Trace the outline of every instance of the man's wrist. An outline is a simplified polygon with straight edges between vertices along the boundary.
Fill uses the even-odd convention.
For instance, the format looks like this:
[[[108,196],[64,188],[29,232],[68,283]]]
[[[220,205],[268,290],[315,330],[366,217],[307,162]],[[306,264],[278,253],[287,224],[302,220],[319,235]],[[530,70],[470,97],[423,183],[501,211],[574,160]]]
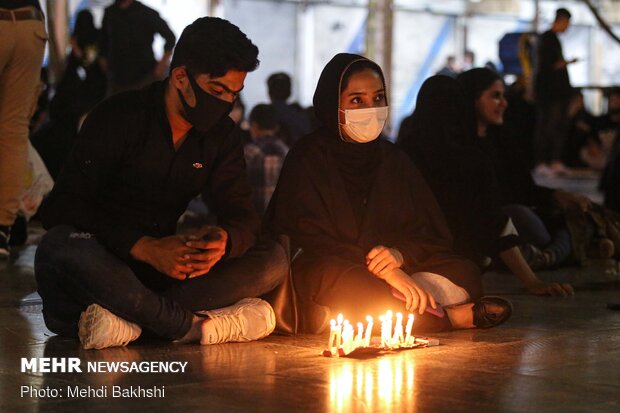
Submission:
[[[139,261],[146,262],[148,255],[146,252],[148,249],[149,242],[153,240],[154,238],[147,236],[143,236],[134,244],[130,251],[130,255],[135,259]]]

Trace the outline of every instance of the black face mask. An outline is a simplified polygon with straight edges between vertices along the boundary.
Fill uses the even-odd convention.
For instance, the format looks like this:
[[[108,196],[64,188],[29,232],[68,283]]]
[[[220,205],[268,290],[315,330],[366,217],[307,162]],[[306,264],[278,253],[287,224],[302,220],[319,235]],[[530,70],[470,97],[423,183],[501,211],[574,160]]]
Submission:
[[[223,118],[229,114],[233,107],[232,103],[219,99],[203,90],[197,83],[192,75],[187,71],[188,78],[196,99],[196,104],[193,108],[188,104],[180,90],[177,90],[182,104],[184,108],[186,119],[192,124],[194,128],[201,132],[206,132]]]

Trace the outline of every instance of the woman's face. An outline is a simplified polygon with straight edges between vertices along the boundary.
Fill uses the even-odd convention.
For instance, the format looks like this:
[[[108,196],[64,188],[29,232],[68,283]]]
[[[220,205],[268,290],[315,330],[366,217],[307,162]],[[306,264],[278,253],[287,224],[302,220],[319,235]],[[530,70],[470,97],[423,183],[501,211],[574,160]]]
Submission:
[[[372,69],[365,69],[350,76],[347,87],[340,95],[340,99],[339,106],[341,110],[339,113],[340,123],[344,123],[344,110],[361,109],[386,106],[385,89],[380,75]]]
[[[476,101],[476,109],[477,119],[480,126],[499,125],[503,124],[503,115],[507,106],[507,102],[504,96],[505,88],[503,82],[500,80],[496,80],[491,86],[483,91],[481,95]]]

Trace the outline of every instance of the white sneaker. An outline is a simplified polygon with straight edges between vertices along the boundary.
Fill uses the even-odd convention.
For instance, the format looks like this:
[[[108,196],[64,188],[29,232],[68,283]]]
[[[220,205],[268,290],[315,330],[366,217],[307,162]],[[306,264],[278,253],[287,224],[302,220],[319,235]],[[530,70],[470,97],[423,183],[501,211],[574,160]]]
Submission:
[[[109,347],[125,346],[130,342],[135,340],[141,335],[141,328],[137,325],[127,321],[115,315],[108,310],[97,304],[91,304],[86,310],[82,312],[78,325],[78,335],[84,349],[101,349]]]
[[[263,300],[258,298],[245,298],[231,306],[219,309],[206,311],[201,311],[200,314],[206,315],[211,319],[203,321],[201,343],[202,345],[223,343],[228,342],[246,342],[260,339],[269,335],[275,329],[275,314],[270,304]]]

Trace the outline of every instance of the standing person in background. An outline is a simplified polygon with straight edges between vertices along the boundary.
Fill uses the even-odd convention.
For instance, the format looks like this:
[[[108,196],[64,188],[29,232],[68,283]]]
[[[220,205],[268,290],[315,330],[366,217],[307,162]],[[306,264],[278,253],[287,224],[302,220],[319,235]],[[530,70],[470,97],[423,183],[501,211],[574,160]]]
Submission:
[[[141,88],[157,80],[162,80],[165,76],[175,42],[175,36],[167,24],[156,11],[135,0],[116,0],[114,4],[105,9],[102,25],[102,32],[100,48],[100,60],[102,67],[108,76],[108,96],[124,91]],[[161,35],[165,41],[164,49],[162,58],[157,62],[154,56],[152,46],[155,33]]]
[[[24,188],[27,170],[29,121],[36,101],[44,49],[47,38],[43,14],[38,0],[0,0],[0,258],[8,256],[10,229],[16,219],[21,195]]]
[[[551,28],[540,36],[538,48],[538,65],[535,83],[535,90],[538,107],[538,116],[535,140],[535,155],[536,161],[542,171],[546,171],[547,165],[551,172],[564,172],[565,168],[562,163],[563,147],[568,127],[567,110],[572,91],[567,66],[578,59],[565,60],[557,34],[565,32],[569,28],[571,15],[569,11],[560,7],[556,12],[556,16]]]
[[[268,79],[267,83],[269,96],[272,104],[276,111],[277,119],[280,125],[280,134],[285,144],[290,147],[301,137],[310,132],[310,121],[299,105],[295,103],[289,105],[287,102],[291,95],[291,79],[289,75],[285,73],[274,73]]]
[[[250,134],[252,141],[244,146],[244,151],[249,181],[252,188],[254,203],[258,212],[262,215],[266,208],[276,187],[282,165],[289,148],[283,143],[278,134],[279,128],[275,110],[272,105],[260,104],[252,109],[249,119],[250,123]]]

